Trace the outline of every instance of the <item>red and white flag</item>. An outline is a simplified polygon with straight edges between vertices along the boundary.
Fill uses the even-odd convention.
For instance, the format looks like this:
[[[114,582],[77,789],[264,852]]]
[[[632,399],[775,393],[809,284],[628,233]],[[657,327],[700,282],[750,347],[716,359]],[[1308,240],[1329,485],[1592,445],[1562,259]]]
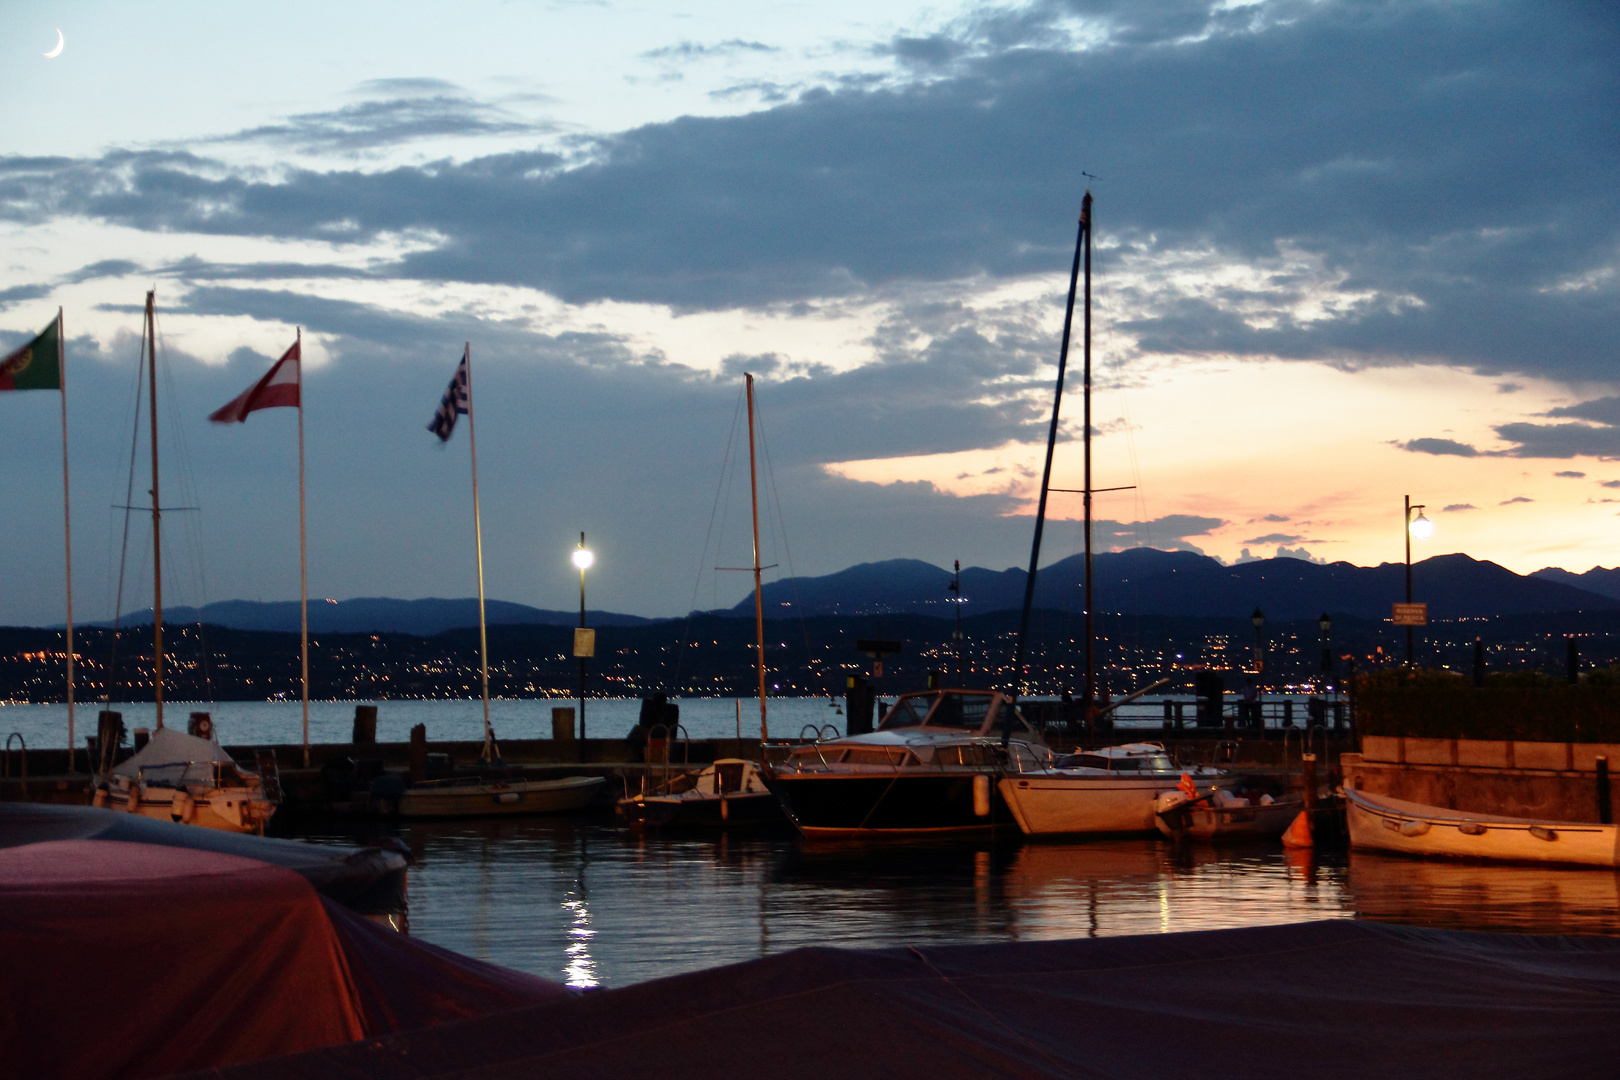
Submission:
[[[245,392],[220,409],[210,415],[210,420],[220,423],[243,422],[251,412],[265,408],[301,406],[301,372],[300,343],[295,343],[272,367],[267,374]]]

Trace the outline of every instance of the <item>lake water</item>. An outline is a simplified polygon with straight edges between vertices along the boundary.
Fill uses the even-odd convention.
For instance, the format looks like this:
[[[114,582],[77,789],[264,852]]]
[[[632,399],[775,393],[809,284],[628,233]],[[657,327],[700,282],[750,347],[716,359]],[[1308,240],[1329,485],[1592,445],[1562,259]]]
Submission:
[[[1620,877],[1609,871],[1450,865],[1368,854],[1286,852],[1277,844],[1179,848],[1151,838],[1067,843],[810,845],[787,833],[769,836],[636,834],[601,816],[407,824],[394,830],[412,849],[410,930],[413,935],[463,953],[580,986],[615,986],[812,945],[856,947],[1035,940],[1178,931],[1354,917],[1447,927],[1566,933],[1620,933]],[[309,827],[310,839],[352,843],[366,834],[326,825]]]

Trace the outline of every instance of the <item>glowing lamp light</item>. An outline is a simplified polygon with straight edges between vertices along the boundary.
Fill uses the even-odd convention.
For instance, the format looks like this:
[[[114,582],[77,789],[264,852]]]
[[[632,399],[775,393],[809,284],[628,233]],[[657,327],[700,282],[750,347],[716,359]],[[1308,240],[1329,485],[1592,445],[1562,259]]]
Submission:
[[[1419,507],[1417,515],[1410,523],[1409,528],[1411,535],[1418,540],[1427,540],[1432,536],[1434,529],[1434,523],[1424,515]]]
[[[574,550],[571,557],[572,563],[582,572],[593,565],[594,557],[593,553],[588,549],[581,547]]]

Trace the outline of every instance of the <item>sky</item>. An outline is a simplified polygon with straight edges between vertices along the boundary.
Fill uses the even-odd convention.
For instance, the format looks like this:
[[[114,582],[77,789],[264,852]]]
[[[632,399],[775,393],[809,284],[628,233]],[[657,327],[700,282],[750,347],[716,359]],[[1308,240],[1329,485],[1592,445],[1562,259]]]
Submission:
[[[14,1],[0,7],[0,346],[21,344],[65,309],[76,616],[94,619],[127,608],[149,604],[149,525],[117,508],[146,500],[145,448],[129,481],[143,295],[157,293],[167,603],[298,596],[297,413],[281,408],[226,428],[206,421],[304,334],[309,587],[313,598],[472,596],[476,577],[466,420],[444,447],[425,429],[466,342],[471,346],[487,593],[561,610],[579,603],[570,550],[587,533],[589,606],[653,616],[734,603],[748,592],[749,547],[742,372],[757,376],[763,542],[770,574],[819,574],[890,557],[1002,568],[1027,563],[1081,193],[1094,193],[1094,486],[1100,549],[1147,545],[1237,560],[1279,556],[1373,564],[1403,558],[1403,495],[1437,525],[1413,557],[1461,552],[1524,572],[1620,563],[1620,184],[1620,9],[1607,4],[1473,0],[1039,0],[1028,4],[804,3],[83,3]],[[0,396],[0,624],[58,623],[63,606],[60,398],[32,391]],[[1080,348],[1073,349],[1052,486],[1081,487]],[[1081,549],[1078,496],[1054,494],[1043,563]]]

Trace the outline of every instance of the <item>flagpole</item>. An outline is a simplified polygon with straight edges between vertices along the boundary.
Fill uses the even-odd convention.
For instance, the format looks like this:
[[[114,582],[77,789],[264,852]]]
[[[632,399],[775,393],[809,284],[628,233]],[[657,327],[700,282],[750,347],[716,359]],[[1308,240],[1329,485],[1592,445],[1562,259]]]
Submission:
[[[307,555],[305,491],[304,416],[303,412],[301,330],[300,326],[297,330],[298,368],[298,448],[299,472],[301,621],[302,708],[303,766],[307,769],[310,765],[309,722],[309,644],[307,590]]]
[[[72,593],[71,527],[69,485],[64,327],[63,309],[59,307],[57,321],[58,370],[61,401],[61,420],[63,448],[64,515],[66,606],[66,653],[68,732],[68,770],[70,774],[75,771],[75,711],[74,636]]]
[[[470,341],[464,347],[464,360],[467,370],[467,408],[471,464],[477,558],[480,652],[484,737],[483,760],[490,761],[499,751],[494,747],[489,715],[489,695],[487,653],[487,636],[485,612],[485,593],[476,451],[476,440],[470,355]]]
[[[155,351],[155,290],[147,292],[146,312],[149,353],[148,375],[149,379],[149,410],[151,445],[151,483],[153,544],[154,596],[154,693],[157,729],[164,728],[164,689],[162,623],[163,619],[161,561],[161,514],[159,490],[156,356]]]

